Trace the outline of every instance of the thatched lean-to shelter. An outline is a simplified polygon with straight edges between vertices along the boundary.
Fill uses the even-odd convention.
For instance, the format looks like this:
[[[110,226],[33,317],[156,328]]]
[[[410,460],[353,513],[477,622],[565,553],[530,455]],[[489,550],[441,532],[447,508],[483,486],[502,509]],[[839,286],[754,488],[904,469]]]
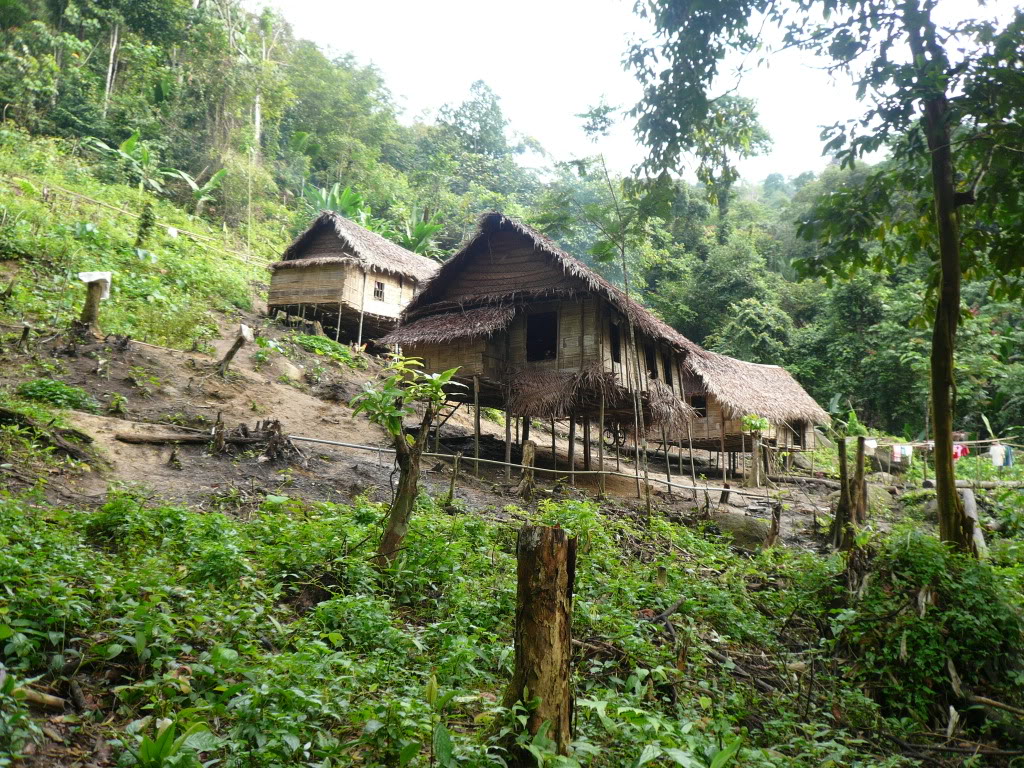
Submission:
[[[268,303],[271,313],[278,310],[322,323],[326,332],[336,337],[360,341],[377,337],[393,329],[402,310],[436,272],[439,266],[436,262],[411,252],[333,211],[324,211],[292,243],[282,254],[282,260],[271,265],[272,275]]]
[[[742,418],[747,415],[761,416],[770,422],[771,427],[765,437],[770,444],[784,450],[800,450],[811,447],[811,431],[815,425],[829,424],[829,416],[785,369],[779,366],[750,363],[702,349],[687,357],[684,370],[684,385],[687,400],[698,416],[691,425],[694,447],[717,450],[725,438],[725,451],[738,451],[749,447],[749,438],[743,439]]]
[[[682,363],[689,352],[700,349],[543,235],[520,222],[499,213],[484,214],[475,233],[405,310],[400,327],[382,340],[401,345],[405,354],[422,358],[427,370],[438,371],[458,366],[462,383],[477,384],[480,404],[520,416],[597,421],[603,409],[605,422],[633,425],[633,391],[638,389],[647,427],[684,422],[689,412],[681,385]],[[474,398],[470,388],[452,397]],[[630,324],[636,344],[630,346]]]

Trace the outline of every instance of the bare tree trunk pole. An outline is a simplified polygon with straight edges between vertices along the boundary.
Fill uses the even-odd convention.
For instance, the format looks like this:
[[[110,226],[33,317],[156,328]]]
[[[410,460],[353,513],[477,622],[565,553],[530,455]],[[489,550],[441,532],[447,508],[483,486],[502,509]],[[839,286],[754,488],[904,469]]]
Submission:
[[[254,335],[247,325],[240,324],[235,341],[231,347],[217,365],[217,371],[220,376],[225,376],[233,359],[245,344],[254,341]]]
[[[853,489],[853,495],[854,519],[857,525],[862,525],[867,521],[868,507],[867,485],[865,478],[865,444],[866,440],[864,436],[859,436],[857,440],[857,448]]]
[[[534,470],[533,470],[536,454],[536,443],[531,440],[526,440],[522,446],[522,457],[520,462],[523,467],[516,493],[526,500],[531,499],[535,489]]]
[[[605,398],[602,390],[599,405],[599,418],[597,427],[598,433],[598,465],[599,471],[603,474],[599,475],[600,491],[602,497],[606,491],[606,478],[604,474],[604,432],[605,410]]]
[[[576,483],[575,468],[576,416],[570,416],[569,424],[568,445],[568,460],[570,480],[570,484],[574,487]]]
[[[519,702],[537,701],[536,707],[530,707],[526,727],[530,734],[536,734],[543,724],[548,723],[547,735],[554,743],[558,754],[566,755],[570,744],[573,706],[570,684],[571,656],[571,608],[576,555],[576,539],[570,539],[564,529],[541,526],[524,525],[519,534],[517,545],[517,597],[514,638],[515,650],[514,672],[503,701],[503,705],[510,708]],[[528,753],[512,751],[513,765],[534,766],[536,760]]]
[[[77,324],[77,330],[81,336],[91,336],[98,339],[104,337],[98,323],[100,303],[104,292],[106,283],[102,280],[95,280],[87,284],[87,294],[83,309]]]
[[[473,381],[474,411],[474,456],[475,462],[474,473],[479,479],[480,473],[480,438],[481,426],[480,415],[479,392],[479,377],[474,374]]]
[[[840,495],[832,522],[831,537],[834,548],[842,550],[849,549],[852,544],[852,507],[850,493],[846,438],[840,436],[837,440],[837,447],[840,481]]]

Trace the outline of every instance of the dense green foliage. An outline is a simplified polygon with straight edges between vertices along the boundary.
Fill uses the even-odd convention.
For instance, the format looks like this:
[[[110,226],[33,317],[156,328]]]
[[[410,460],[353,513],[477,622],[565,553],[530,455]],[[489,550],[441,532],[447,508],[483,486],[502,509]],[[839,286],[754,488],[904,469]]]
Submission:
[[[425,764],[438,717],[462,766],[498,764],[486,752],[508,716],[498,705],[511,660],[515,526],[441,512],[422,499],[403,558],[382,577],[369,563],[383,507],[358,500],[353,506],[307,505],[283,495],[269,496],[247,523],[230,511],[197,513],[180,507],[148,506],[143,496],[121,491],[94,511],[62,509],[29,497],[0,500],[0,579],[5,593],[0,613],[0,653],[17,680],[70,666],[109,672],[116,682],[110,712],[128,727],[117,747],[122,765],[131,765],[144,737],[156,738],[156,721],[167,717],[182,732],[202,733],[182,753],[220,759],[222,765],[369,764]],[[756,703],[762,727],[744,737],[740,757],[749,766],[820,765],[825,758],[846,765],[888,765],[847,729],[880,727],[880,713],[854,688],[841,687],[823,665],[818,678],[833,693],[810,704],[808,718],[794,714],[803,695],[799,686],[772,698],[758,695],[704,655],[705,644],[771,645],[788,624],[798,647],[805,622],[794,614],[828,617],[837,562],[770,550],[749,562],[684,527],[656,521],[648,531],[600,514],[591,503],[570,502],[542,504],[537,520],[565,527],[580,537],[574,636],[612,639],[619,653],[581,657],[578,667],[577,757],[590,765],[632,765],[659,757],[684,766],[707,766]],[[9,693],[0,695],[0,749],[18,750],[35,728]],[[640,607],[659,611],[682,596],[675,641],[669,641],[658,626],[636,618]],[[958,578],[956,571],[938,574],[941,554],[915,543],[923,567],[944,583]],[[895,603],[881,586],[864,601],[864,621]],[[750,593],[745,584],[767,572],[791,588]],[[994,639],[975,624],[945,628],[968,643]],[[994,597],[1000,588],[986,570],[987,587],[973,576],[971,601]],[[866,657],[857,674],[879,673],[890,660]],[[668,586],[655,586],[651,572],[659,562],[670,565]],[[857,625],[856,612],[837,614],[834,621],[848,635]],[[675,551],[700,560],[700,569],[677,567]],[[433,679],[445,705],[435,709],[427,699]],[[898,538],[890,545],[896,558],[910,545]],[[960,675],[974,682],[974,670],[964,663]],[[999,608],[994,602],[977,619],[979,623]],[[1009,630],[1007,614],[993,630]]]

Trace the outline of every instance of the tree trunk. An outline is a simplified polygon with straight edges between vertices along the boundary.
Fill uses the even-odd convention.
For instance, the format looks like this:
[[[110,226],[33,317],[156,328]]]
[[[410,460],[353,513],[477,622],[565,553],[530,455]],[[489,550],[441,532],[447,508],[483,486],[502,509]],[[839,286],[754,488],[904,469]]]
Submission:
[[[857,447],[853,485],[852,501],[853,511],[851,516],[856,525],[862,525],[867,522],[868,510],[868,501],[867,486],[865,478],[865,438],[860,435],[857,439]]]
[[[932,340],[930,379],[935,450],[936,494],[940,539],[953,545],[956,550],[977,554],[973,541],[971,527],[955,487],[955,473],[952,455],[953,441],[952,435],[955,396],[954,353],[960,306],[961,258],[955,183],[947,98],[944,89],[923,99],[923,122],[929,150],[939,252],[939,286]],[[937,75],[948,65],[937,37],[937,32],[927,10],[922,11],[914,1],[905,10],[904,20],[908,33],[910,46],[923,81],[942,81]]]
[[[429,434],[429,428],[434,416],[434,409],[427,406],[415,440],[410,445],[404,430],[395,437],[396,459],[400,470],[397,490],[389,512],[387,526],[379,544],[376,560],[378,567],[387,567],[397,556],[407,533],[418,492],[418,485],[420,474],[420,459]]]
[[[522,474],[516,492],[520,496],[526,500],[531,499],[535,489],[534,472],[533,468],[536,454],[536,443],[531,440],[526,440],[522,446],[522,452],[521,463],[523,467]]]
[[[103,335],[98,323],[100,303],[104,292],[105,282],[101,280],[95,280],[87,284],[87,292],[86,301],[75,329],[81,337],[91,336],[100,340]]]
[[[571,739],[572,699],[570,686],[571,648],[571,609],[576,553],[576,540],[569,538],[565,530],[551,527],[524,525],[519,534],[517,546],[518,578],[514,639],[515,649],[514,673],[503,702],[507,708],[521,702],[528,710],[527,729],[533,736],[547,722],[547,737],[554,741],[557,752],[566,756]],[[534,766],[535,759],[525,751],[512,750],[512,765]]]
[[[851,517],[851,505],[846,441],[845,437],[840,437],[837,442],[840,482],[840,494],[832,524],[831,537],[834,548],[842,550],[849,549],[852,545],[853,535]]]

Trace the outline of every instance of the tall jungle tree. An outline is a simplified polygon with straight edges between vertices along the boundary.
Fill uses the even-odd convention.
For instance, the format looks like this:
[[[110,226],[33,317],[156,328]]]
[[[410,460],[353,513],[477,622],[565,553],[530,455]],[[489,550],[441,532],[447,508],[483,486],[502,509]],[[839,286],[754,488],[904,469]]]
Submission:
[[[712,4],[695,0],[639,0],[636,11],[654,23],[655,37],[632,45],[627,62],[644,85],[644,97],[636,109],[639,135],[650,148],[649,171],[674,166],[683,151],[708,152],[696,140],[728,94],[713,95],[724,60],[729,54],[747,55],[767,45],[765,30],[779,30],[782,48],[796,48],[824,58],[830,71],[851,76],[859,98],[871,104],[859,118],[824,130],[825,148],[847,166],[866,153],[891,145],[895,161],[869,178],[858,194],[825,201],[803,232],[824,242],[821,268],[845,270],[870,262],[883,269],[918,253],[926,254],[937,266],[930,380],[936,451],[936,478],[941,538],[962,551],[972,551],[971,526],[956,491],[952,455],[953,404],[955,399],[954,350],[960,311],[960,281],[965,270],[990,266],[1003,275],[1021,269],[1021,251],[1011,249],[1021,238],[1012,225],[1020,222],[1022,203],[1005,188],[983,186],[986,175],[999,177],[1003,185],[1015,174],[1013,158],[1020,128],[1013,116],[1024,100],[1019,39],[1021,14],[1002,31],[992,22],[973,20],[942,27],[934,20],[935,0],[726,0]],[[967,238],[977,249],[964,260],[961,208],[984,200],[981,212],[989,218],[987,232]],[[881,240],[883,248],[867,249],[867,240]],[[921,211],[914,201],[926,201],[929,210]]]

